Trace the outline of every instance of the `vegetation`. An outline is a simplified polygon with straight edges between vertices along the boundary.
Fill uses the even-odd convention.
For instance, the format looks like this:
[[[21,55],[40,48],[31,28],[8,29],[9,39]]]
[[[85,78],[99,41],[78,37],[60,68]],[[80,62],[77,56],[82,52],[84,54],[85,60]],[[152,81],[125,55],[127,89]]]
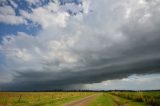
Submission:
[[[134,100],[128,100],[128,99],[117,96],[113,95],[111,95],[109,96],[113,99],[116,104],[116,106],[146,106],[146,104],[142,102],[132,101]]]
[[[98,92],[100,93],[92,92],[0,92],[0,106],[60,106],[67,103],[74,101],[78,101],[77,100],[91,95],[96,94],[96,96],[94,96],[94,98],[89,101],[87,106],[160,106],[160,92],[119,92],[115,91],[113,92]]]
[[[88,106],[148,106],[146,104],[142,102],[138,102],[136,101],[130,100],[123,98],[122,98],[118,96],[112,95],[109,93],[103,93],[100,95],[96,97],[98,98],[96,98],[87,105]]]
[[[71,101],[81,98],[91,95],[93,93],[87,92],[82,92],[84,93],[80,92],[0,92],[0,106],[58,106],[62,104],[64,104]]]
[[[90,106],[115,106],[116,105],[112,99],[113,98],[109,98],[111,97],[107,94],[109,93],[104,93],[102,94],[98,96],[96,97],[98,98],[94,98],[96,99],[92,101],[87,105]]]
[[[160,106],[160,92],[113,92],[110,94],[114,95],[124,98],[131,100],[133,100],[137,102],[143,102],[147,105],[154,106]]]

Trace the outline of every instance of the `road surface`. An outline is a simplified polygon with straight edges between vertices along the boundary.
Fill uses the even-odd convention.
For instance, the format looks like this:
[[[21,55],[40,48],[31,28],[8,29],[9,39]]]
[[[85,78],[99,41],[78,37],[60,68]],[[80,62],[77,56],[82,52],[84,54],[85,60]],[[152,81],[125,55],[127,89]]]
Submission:
[[[94,94],[94,95],[89,96],[81,99],[79,100],[74,101],[70,103],[63,105],[64,106],[85,106],[91,101],[98,96],[96,95],[98,94]]]

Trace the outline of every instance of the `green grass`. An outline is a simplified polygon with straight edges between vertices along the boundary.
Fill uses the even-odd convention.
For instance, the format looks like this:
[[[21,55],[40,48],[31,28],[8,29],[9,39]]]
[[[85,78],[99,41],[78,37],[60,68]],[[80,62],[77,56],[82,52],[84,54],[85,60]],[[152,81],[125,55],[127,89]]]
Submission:
[[[132,101],[144,103],[147,105],[156,106],[160,106],[160,92],[113,92],[110,94],[114,95],[119,96],[119,97],[127,99]]]
[[[58,106],[72,101],[78,99],[88,96],[94,93],[84,92],[0,92],[0,106],[6,106],[10,105],[13,106]]]
[[[133,100],[129,100],[118,96],[112,95],[109,93],[104,93],[100,95],[96,98],[96,99],[89,103],[88,106],[148,106],[148,105],[142,102],[138,102]]]
[[[124,98],[113,95],[110,95],[110,96],[114,101],[117,105],[126,106],[124,105],[131,106],[147,106],[145,103],[141,102],[137,102],[133,100],[129,100]]]
[[[113,100],[112,99],[111,97],[110,99],[110,95],[109,97],[107,93],[103,93],[100,95],[96,97],[98,98],[94,98],[96,99],[92,101],[87,105],[90,106],[115,106],[115,104]]]
[[[0,92],[0,106],[60,106],[60,105],[68,103],[79,99],[96,93],[90,92]],[[117,105],[126,106],[160,106],[160,92],[116,92],[102,93],[102,92],[98,94],[97,97],[90,102],[89,102],[88,106],[119,106]]]

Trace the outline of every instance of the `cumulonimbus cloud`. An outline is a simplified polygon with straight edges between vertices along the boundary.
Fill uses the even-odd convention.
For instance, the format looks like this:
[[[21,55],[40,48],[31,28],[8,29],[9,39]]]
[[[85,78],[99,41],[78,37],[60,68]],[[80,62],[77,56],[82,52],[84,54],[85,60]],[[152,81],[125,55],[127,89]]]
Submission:
[[[7,35],[3,40],[0,49],[5,58],[4,57],[6,67],[2,67],[2,71],[9,77],[6,77],[7,82],[2,84],[5,89],[9,89],[12,84],[12,89],[33,89],[38,86],[42,89],[50,89],[67,87],[77,85],[79,86],[84,84],[97,83],[105,80],[120,79],[133,74],[140,74],[155,73],[159,72],[160,52],[159,42],[160,40],[160,22],[159,18],[160,14],[160,1],[156,0],[149,1],[141,0],[136,0],[132,1],[126,0],[111,0],[94,0],[86,3],[86,7],[88,12],[82,13],[81,12],[74,16],[70,16],[65,22],[65,26],[61,27],[54,23],[50,24],[36,36],[31,36],[24,33],[20,32],[15,36]],[[48,22],[50,20],[44,20]]]

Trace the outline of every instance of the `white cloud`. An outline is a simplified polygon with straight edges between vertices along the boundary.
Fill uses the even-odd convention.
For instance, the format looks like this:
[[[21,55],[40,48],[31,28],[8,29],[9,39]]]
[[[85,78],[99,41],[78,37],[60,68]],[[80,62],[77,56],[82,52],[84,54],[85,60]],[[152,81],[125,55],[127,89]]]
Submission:
[[[13,8],[9,6],[2,6],[4,7],[0,7],[0,14],[5,15],[15,15],[15,12]]]
[[[83,62],[91,61],[96,61],[101,58],[106,58],[111,57],[117,55],[117,52],[113,49],[117,43],[120,47],[123,43],[127,42],[129,36],[124,35],[119,29],[125,23],[131,19],[126,19],[126,12],[129,6],[133,12],[129,14],[137,13],[138,14],[140,10],[145,10],[146,6],[141,6],[145,4],[140,5],[135,2],[118,1],[114,4],[110,1],[101,1],[98,3],[94,0],[92,5],[87,1],[88,6],[90,4],[93,11],[92,13],[82,14],[83,19],[80,20],[76,18],[78,16],[69,17],[67,13],[59,11],[59,5],[55,3],[51,2],[46,6],[33,9],[33,13],[28,13],[25,11],[21,11],[22,15],[26,18],[32,20],[33,22],[41,24],[44,29],[40,34],[34,37],[21,33],[11,39],[15,39],[8,41],[3,39],[3,45],[1,45],[3,49],[10,50],[14,49],[13,53],[6,54],[7,58],[13,61],[21,61],[16,66],[22,66],[24,65],[18,65],[24,62],[26,66],[25,61],[29,61],[28,64],[33,64],[33,62],[38,61],[36,67],[41,67],[41,70],[44,66],[42,64],[56,63],[55,67],[66,66],[63,64],[70,64],[68,67],[72,64],[80,62],[78,61],[83,61],[81,64],[86,65]],[[10,7],[6,7],[10,9],[8,9],[8,13],[3,11],[0,13],[7,14],[15,14]],[[91,56],[89,59],[85,57],[86,53],[92,52],[88,55]],[[100,10],[107,10],[106,13]],[[140,14],[139,18],[144,17]],[[104,6],[108,3],[108,7]],[[121,7],[122,5],[122,9],[116,9]],[[149,12],[151,11],[146,11]],[[15,22],[17,21],[12,21]]]
[[[12,7],[8,6],[3,6],[1,7],[0,8],[0,22],[3,23],[16,25],[21,24],[26,24],[27,23],[25,19],[20,16],[16,16],[15,13],[14,9]]]
[[[26,0],[26,2],[30,5],[42,4],[41,3],[41,1],[39,0]]]
[[[77,36],[75,36],[71,35],[71,36],[67,38],[63,38],[63,35],[58,37],[59,40],[55,40],[57,39],[52,36],[52,34],[48,36],[47,32],[49,31],[45,32],[41,35],[37,36],[34,37],[21,32],[19,32],[17,36],[11,35],[5,36],[3,39],[2,45],[0,47],[0,51],[5,54],[7,63],[9,66],[11,70],[21,70],[21,71],[30,69],[40,71],[44,71],[43,68],[53,68],[54,66],[55,70],[53,71],[57,71],[60,68],[73,67],[76,62],[77,64],[79,58],[77,54],[74,53],[69,51],[68,48],[73,47],[77,40],[78,39]],[[51,66],[47,64],[49,64],[54,64]]]
[[[12,53],[8,53],[7,56],[10,58],[12,58],[16,60],[25,61],[29,61],[31,57],[30,56],[30,55],[26,49],[20,49],[16,48],[18,49],[15,48],[13,53],[13,50]]]
[[[16,16],[7,15],[3,16],[5,15],[0,15],[0,21],[1,23],[10,24],[16,25],[23,24],[27,24],[26,19],[25,21],[22,17]]]
[[[72,13],[70,14],[74,15],[72,14],[77,14],[81,11],[83,11],[83,6],[80,4],[78,5],[74,3],[68,3],[64,5],[61,5],[59,10],[62,11],[71,11]]]
[[[36,5],[37,7],[33,9],[32,7],[29,8],[33,11],[31,13],[25,10],[20,10],[22,9],[18,8],[20,12],[20,16],[16,16],[15,10],[10,6],[4,6],[0,7],[0,22],[8,24],[18,25],[19,24],[25,24],[29,23],[26,21],[29,20],[33,22],[35,24],[41,25],[43,29],[53,25],[57,25],[60,27],[65,27],[68,19],[70,15],[68,12],[69,11],[73,12],[73,14],[76,14],[82,12],[80,11],[84,11],[84,13],[88,13],[89,9],[89,4],[90,4],[89,0],[85,1],[84,1],[83,5],[80,4],[78,5],[74,3],[67,3],[64,5],[60,5],[58,0],[54,1],[48,1],[50,2],[46,5],[42,6],[40,5],[45,1],[33,0],[26,0],[26,2],[30,5]],[[16,8],[19,6],[13,1],[11,0],[9,1],[14,8]],[[6,16],[6,20],[5,18]]]
[[[82,0],[83,6],[83,10],[85,14],[86,12],[86,15],[89,11],[90,4],[91,0]]]
[[[39,7],[35,9],[31,10],[34,12],[30,13],[29,13],[25,11],[21,11],[21,15],[25,18],[33,21],[33,23],[39,24],[43,27],[41,28],[45,28],[51,25],[57,25],[61,27],[65,27],[66,25],[66,21],[69,16],[69,14],[65,12],[62,12],[58,11],[59,7],[59,4],[53,3],[55,2],[50,2],[47,6]]]

